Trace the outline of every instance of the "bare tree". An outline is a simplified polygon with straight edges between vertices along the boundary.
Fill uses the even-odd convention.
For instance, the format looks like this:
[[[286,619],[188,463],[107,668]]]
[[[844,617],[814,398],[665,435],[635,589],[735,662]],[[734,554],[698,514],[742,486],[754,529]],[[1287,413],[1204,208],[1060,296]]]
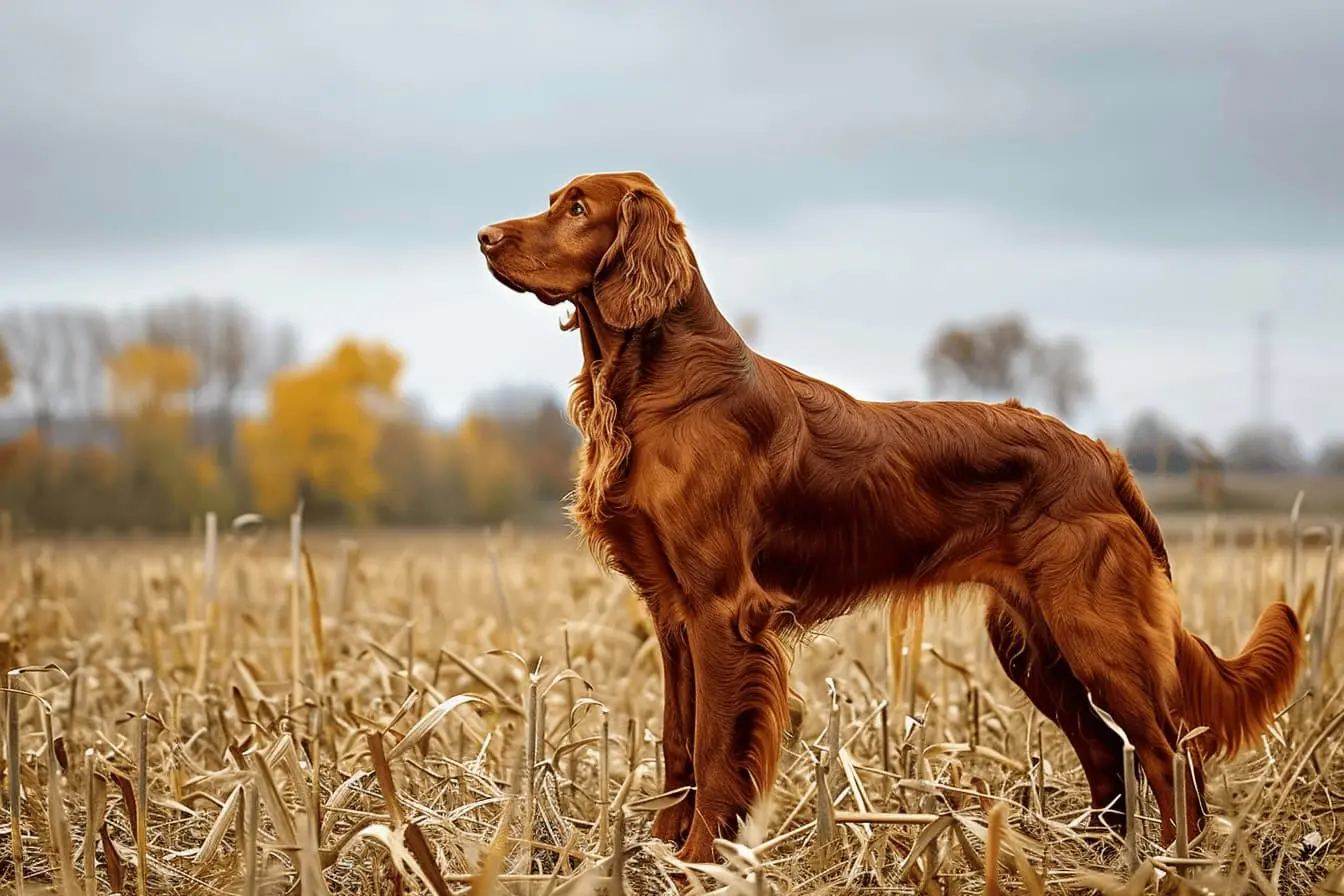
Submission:
[[[949,390],[960,396],[972,395],[984,398],[1000,397],[1019,392],[1027,387],[1032,371],[1034,342],[1026,323],[1018,315],[1008,315],[970,324],[951,323],[940,329],[925,355],[925,371],[936,394]]]
[[[1003,395],[1028,389],[1032,371],[1034,343],[1033,337],[1024,320],[1015,314],[988,321],[982,328],[979,343],[979,360],[981,388],[990,393]]]
[[[272,325],[261,320],[244,305],[235,299],[208,299],[190,296],[158,303],[146,310],[144,330],[147,341],[172,345],[190,351],[198,363],[198,382],[190,397],[197,439],[212,446],[222,466],[229,468],[233,466],[235,429],[243,400],[264,388],[277,371],[297,361],[298,349],[294,331],[287,325]]]
[[[951,395],[958,398],[974,397],[987,400],[1036,395],[1062,417],[1070,415],[1091,395],[1092,384],[1086,370],[1086,353],[1080,342],[1068,337],[1053,343],[1038,339],[1020,315],[1005,315],[974,323],[950,323],[941,328],[925,353],[924,366],[931,390],[936,395]]]
[[[4,332],[20,396],[30,406],[35,429],[44,441],[49,440],[52,432],[58,396],[58,383],[61,366],[57,357],[58,339],[53,322],[57,312],[46,310],[11,311],[0,318],[0,332]]]
[[[70,310],[61,320],[62,348],[61,394],[65,397],[70,413],[92,420],[100,416],[107,397],[107,364],[123,345],[115,333],[112,319],[100,311],[92,309]]]
[[[969,392],[976,390],[979,379],[976,336],[969,330],[957,325],[949,325],[940,330],[925,355],[924,364],[931,391],[936,396],[950,395],[957,398],[965,398]]]
[[[1043,343],[1032,346],[1032,376],[1046,403],[1062,417],[1068,418],[1091,396],[1093,386],[1086,369],[1086,352],[1079,341],[1071,337],[1065,337],[1054,343]]]

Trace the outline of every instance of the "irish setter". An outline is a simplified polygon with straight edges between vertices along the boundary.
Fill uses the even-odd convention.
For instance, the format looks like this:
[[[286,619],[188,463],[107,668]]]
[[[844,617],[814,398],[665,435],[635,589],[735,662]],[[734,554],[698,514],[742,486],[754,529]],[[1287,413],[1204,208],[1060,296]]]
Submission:
[[[580,332],[583,360],[568,409],[584,440],[571,516],[596,558],[629,579],[652,613],[660,643],[665,689],[663,732],[667,789],[693,785],[692,797],[656,815],[651,836],[679,844],[683,861],[712,862],[714,837],[729,837],[773,780],[787,720],[788,642],[812,627],[875,601],[917,602],[932,591],[964,583],[985,586],[989,637],[1005,671],[1068,737],[1089,780],[1094,820],[1123,830],[1122,741],[1088,706],[1088,693],[1127,733],[1160,808],[1163,843],[1174,840],[1173,751],[1184,732],[1204,725],[1186,802],[1192,835],[1202,828],[1200,758],[1234,751],[1261,732],[1290,697],[1301,660],[1302,638],[1296,613],[1282,601],[1266,607],[1241,655],[1224,660],[1183,627],[1161,532],[1121,454],[1018,402],[868,402],[753,352],[715,306],[672,204],[648,177],[638,172],[580,176],[552,194],[544,212],[481,228],[478,243],[494,278],[549,305],[571,302],[575,312],[561,328]]]

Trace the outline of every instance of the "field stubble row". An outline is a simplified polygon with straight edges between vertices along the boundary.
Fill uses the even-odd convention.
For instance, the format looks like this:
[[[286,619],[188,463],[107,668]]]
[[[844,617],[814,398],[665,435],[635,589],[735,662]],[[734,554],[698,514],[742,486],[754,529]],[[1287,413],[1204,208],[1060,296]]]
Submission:
[[[570,538],[542,533],[311,535],[294,565],[295,533],[223,530],[206,550],[199,539],[24,542],[0,548],[0,665],[12,669],[3,701],[6,830],[0,833],[0,882],[21,874],[29,892],[277,893],[300,881],[304,893],[387,892],[390,879],[426,892],[663,892],[672,885],[670,850],[643,837],[653,809],[676,796],[659,795],[662,673],[647,620],[622,581],[599,571]],[[1186,866],[1159,851],[1154,810],[1145,792],[1134,809],[1145,822],[1134,844],[1098,844],[1076,825],[1088,808],[1087,785],[1066,740],[1009,684],[988,646],[977,600],[934,603],[893,629],[877,610],[840,620],[799,647],[791,677],[793,723],[773,795],[720,868],[693,870],[693,885],[747,892],[982,892],[999,885],[1027,892],[1142,892],[1141,880],[1173,886],[1176,869],[1209,892],[1303,893],[1341,881],[1344,703],[1339,579],[1329,579],[1330,533],[1285,529],[1281,519],[1259,529],[1200,517],[1170,525],[1175,576],[1189,627],[1225,655],[1238,651],[1264,603],[1290,593],[1313,635],[1311,690],[1282,715],[1256,751],[1209,769],[1210,826]]]

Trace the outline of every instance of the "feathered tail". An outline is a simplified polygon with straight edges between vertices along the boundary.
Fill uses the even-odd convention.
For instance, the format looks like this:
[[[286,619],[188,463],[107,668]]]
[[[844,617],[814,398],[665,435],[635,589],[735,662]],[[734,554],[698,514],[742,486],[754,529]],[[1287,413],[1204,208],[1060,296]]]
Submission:
[[[1183,691],[1185,720],[1194,727],[1206,726],[1211,730],[1204,742],[1212,746],[1209,754],[1235,755],[1244,744],[1262,734],[1273,718],[1291,699],[1303,657],[1303,634],[1295,611],[1286,602],[1276,601],[1265,608],[1241,653],[1234,658],[1224,659],[1217,656],[1206,642],[1183,629],[1178,637],[1177,662]]]

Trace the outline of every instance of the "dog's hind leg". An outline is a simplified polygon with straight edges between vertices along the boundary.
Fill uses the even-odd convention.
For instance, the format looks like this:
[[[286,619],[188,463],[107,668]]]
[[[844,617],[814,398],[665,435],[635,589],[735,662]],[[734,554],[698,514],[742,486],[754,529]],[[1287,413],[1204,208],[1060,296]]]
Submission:
[[[1179,608],[1154,586],[1156,569],[1152,552],[1131,520],[1102,516],[1056,527],[1038,545],[1034,554],[1042,558],[1030,571],[1029,580],[1036,583],[1032,597],[1064,660],[1097,705],[1114,719],[1133,745],[1145,777],[1154,794],[1161,816],[1161,842],[1168,845],[1175,839],[1173,758],[1179,735],[1172,710],[1180,708],[1181,691],[1176,662],[1174,629],[1179,626]],[[1203,821],[1197,790],[1187,777],[1187,826],[1192,837],[1199,833]]]
[[[1079,759],[1090,787],[1093,824],[1124,834],[1125,829],[1123,759],[1123,744],[1119,736],[1101,721],[1088,704],[1086,691],[1062,657],[1046,627],[1026,625],[999,595],[993,594],[987,603],[986,624],[993,649],[1008,677],[1024,692],[1039,711],[1062,730]]]

